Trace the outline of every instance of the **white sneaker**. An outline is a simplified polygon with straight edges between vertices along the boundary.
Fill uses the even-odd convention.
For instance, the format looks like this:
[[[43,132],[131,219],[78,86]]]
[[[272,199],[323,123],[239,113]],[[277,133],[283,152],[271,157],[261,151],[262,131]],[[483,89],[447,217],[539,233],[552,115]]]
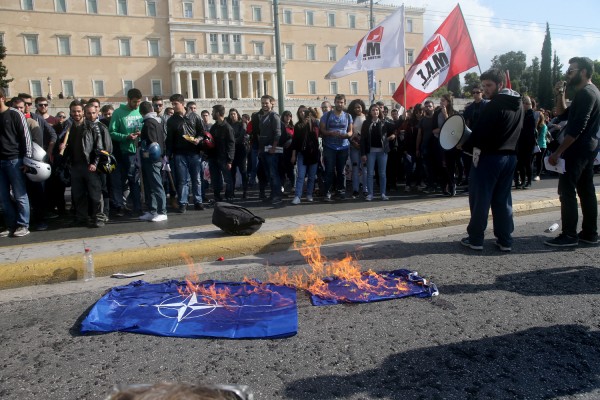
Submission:
[[[373,196],[369,194],[369,195],[366,196],[365,200],[367,201],[371,201],[373,200]]]
[[[540,181],[540,177],[538,176],[536,176],[532,179],[535,181]]]
[[[153,213],[147,212],[138,218],[143,221],[151,221],[154,217]]]
[[[295,205],[300,204],[301,200],[300,198],[296,196],[291,202],[291,203]]]
[[[389,199],[389,197],[384,194],[381,195],[381,200],[384,201],[388,201]]]
[[[10,236],[11,232],[9,229],[4,230],[0,231],[0,237],[6,237]]]
[[[168,218],[166,214],[158,214],[152,218],[151,221],[154,222],[159,222],[166,221]]]
[[[22,237],[28,235],[30,232],[27,227],[21,226],[20,226],[14,231],[13,236],[16,237]]]
[[[307,199],[308,202],[313,202],[313,197],[312,196],[308,196]]]

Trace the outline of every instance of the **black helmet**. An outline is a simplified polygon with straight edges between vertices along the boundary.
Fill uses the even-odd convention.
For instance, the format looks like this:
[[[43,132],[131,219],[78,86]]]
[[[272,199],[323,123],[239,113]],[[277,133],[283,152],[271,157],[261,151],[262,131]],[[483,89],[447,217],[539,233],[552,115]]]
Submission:
[[[111,154],[104,150],[98,150],[97,153],[98,159],[98,163],[97,170],[102,173],[109,174],[113,172],[116,168],[117,163],[115,157]]]

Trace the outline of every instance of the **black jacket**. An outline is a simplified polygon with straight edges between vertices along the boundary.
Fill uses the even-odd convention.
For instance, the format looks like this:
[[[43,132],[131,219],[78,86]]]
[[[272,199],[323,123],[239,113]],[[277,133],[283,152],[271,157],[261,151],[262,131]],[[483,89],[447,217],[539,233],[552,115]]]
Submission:
[[[184,134],[188,133],[192,134],[196,138],[204,136],[204,129],[200,118],[196,113],[191,113],[183,117],[182,115],[175,114],[168,119],[167,124],[166,150],[168,155],[177,154],[190,154],[199,153],[200,147],[190,142],[183,138]],[[187,128],[183,126],[187,123]]]
[[[143,125],[141,130],[140,139],[145,142],[147,147],[154,142],[158,143],[161,149],[161,155],[165,155],[165,140],[162,121],[161,123],[153,116],[149,116],[143,119]]]
[[[223,121],[224,122],[215,122],[210,129],[210,133],[213,137],[215,148],[205,152],[209,158],[225,160],[228,163],[232,163],[235,155],[235,141],[233,128],[227,122]]]
[[[83,154],[86,160],[87,165],[93,164],[97,166],[98,162],[97,151],[104,149],[103,144],[102,134],[98,123],[84,120],[83,125],[83,133],[81,137],[81,143],[76,143],[77,136],[71,132],[68,139],[64,154],[66,159],[73,161],[74,152],[77,151],[75,146],[81,145],[83,150]],[[76,129],[72,124],[70,127],[71,130]]]

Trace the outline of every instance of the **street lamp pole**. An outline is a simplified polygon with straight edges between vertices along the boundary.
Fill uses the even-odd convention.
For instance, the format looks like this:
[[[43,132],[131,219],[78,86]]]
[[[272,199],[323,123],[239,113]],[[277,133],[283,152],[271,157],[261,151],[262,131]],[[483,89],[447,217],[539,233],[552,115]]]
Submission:
[[[283,73],[281,51],[280,26],[279,21],[279,17],[278,0],[273,0],[274,19],[275,39],[275,45],[276,65],[277,71],[278,105],[280,114],[285,110],[284,101]]]

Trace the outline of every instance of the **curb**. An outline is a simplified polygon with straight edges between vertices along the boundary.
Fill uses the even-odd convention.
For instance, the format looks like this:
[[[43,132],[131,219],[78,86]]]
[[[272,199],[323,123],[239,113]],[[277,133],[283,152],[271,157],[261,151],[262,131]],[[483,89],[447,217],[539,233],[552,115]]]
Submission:
[[[158,246],[154,248],[138,248],[109,252],[94,253],[94,261],[96,276],[108,276],[117,272],[124,273],[206,261],[212,261],[220,257],[230,258],[272,252],[290,250],[298,236],[297,228],[252,234],[250,241],[248,236],[232,236],[210,239],[200,239],[189,242]],[[358,222],[347,222],[319,225],[314,228],[323,238],[323,244],[370,238],[461,224],[468,222],[470,215],[468,207],[444,211]],[[82,256],[74,255],[53,259],[37,259],[7,264],[0,264],[0,289],[55,283],[79,279],[83,278]],[[512,206],[514,215],[531,213],[560,207],[559,198],[517,203]]]

